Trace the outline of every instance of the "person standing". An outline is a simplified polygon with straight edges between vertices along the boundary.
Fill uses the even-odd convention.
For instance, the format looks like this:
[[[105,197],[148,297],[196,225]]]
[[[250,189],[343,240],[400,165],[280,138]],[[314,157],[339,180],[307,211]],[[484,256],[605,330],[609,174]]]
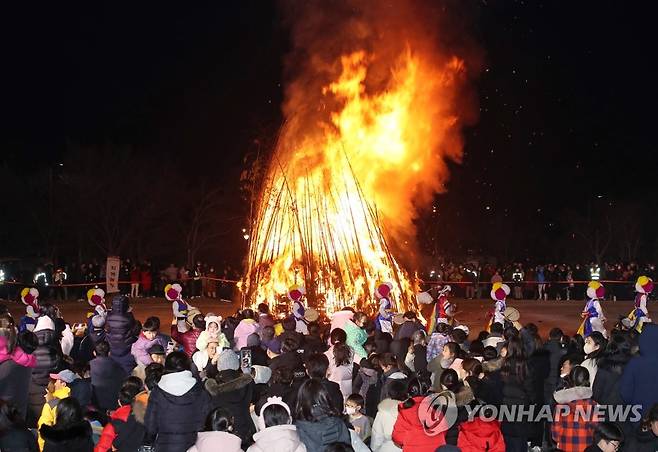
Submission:
[[[141,273],[137,265],[134,265],[131,270],[130,273],[131,292],[130,293],[131,298],[137,298],[139,295],[139,286],[141,278]]]

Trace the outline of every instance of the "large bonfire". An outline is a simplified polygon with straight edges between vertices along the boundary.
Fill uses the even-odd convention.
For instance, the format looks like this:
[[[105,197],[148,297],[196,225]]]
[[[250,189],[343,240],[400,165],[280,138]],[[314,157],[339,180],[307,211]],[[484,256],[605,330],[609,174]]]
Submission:
[[[467,66],[462,58],[449,52],[440,51],[432,36],[412,24],[423,11],[398,5],[384,12],[350,8],[349,25],[335,25],[311,7],[305,20],[314,23],[322,38],[317,38],[308,26],[293,26],[293,40],[303,52],[304,61],[293,58],[297,72],[288,87],[284,111],[286,119],[272,156],[252,222],[246,275],[240,285],[246,304],[265,302],[276,306],[291,285],[304,285],[309,304],[330,313],[348,304],[367,311],[373,311],[372,295],[376,281],[390,281],[394,284],[393,301],[399,311],[414,308],[415,279],[400,266],[393,254],[413,251],[415,242],[413,220],[442,188],[447,175],[445,159],[459,160],[462,151],[460,111],[458,107],[459,88],[466,79]],[[332,26],[338,29],[326,34]]]

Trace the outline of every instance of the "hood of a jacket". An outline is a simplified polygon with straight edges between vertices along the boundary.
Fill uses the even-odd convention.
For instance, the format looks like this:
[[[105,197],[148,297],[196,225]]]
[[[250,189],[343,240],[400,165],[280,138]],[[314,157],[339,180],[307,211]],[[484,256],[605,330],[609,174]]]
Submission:
[[[467,436],[482,438],[490,438],[498,432],[500,435],[500,423],[496,420],[486,421],[480,418],[480,416],[475,416],[472,421],[464,422],[460,424],[460,435],[464,434]]]
[[[650,323],[646,323],[642,328],[642,332],[639,337],[639,341],[640,355],[644,357],[658,358],[658,325]]]
[[[68,386],[60,388],[54,391],[52,395],[56,398],[58,399],[62,399],[66,398],[70,396],[71,390],[69,386]]]
[[[191,390],[196,385],[197,381],[192,375],[191,371],[185,370],[186,371],[177,372],[163,375],[157,385],[165,392],[174,396],[182,396]]]
[[[118,313],[122,314],[127,312],[129,306],[127,296],[120,295],[113,298],[112,303],[112,313]]]
[[[92,431],[91,426],[88,421],[82,421],[82,422],[74,424],[65,429],[58,429],[52,426],[45,424],[43,424],[39,430],[43,438],[47,441],[51,441],[56,443],[60,443],[77,439],[82,439],[88,436],[91,440]]]
[[[455,393],[455,402],[457,407],[465,406],[475,400],[474,394],[472,390],[469,386],[464,385]]]
[[[241,439],[237,436],[227,432],[211,431],[209,432],[199,432],[197,435],[197,439],[195,444],[199,452],[213,452],[221,449],[226,451],[241,450]]]
[[[370,369],[363,366],[361,366],[359,370],[359,372],[363,373],[366,376],[370,378],[376,378],[378,377],[378,373],[377,370],[373,369]]]
[[[45,315],[43,315],[38,318],[34,331],[35,334],[39,331],[46,330],[55,330],[55,325],[52,319]]]
[[[300,420],[296,421],[297,430],[300,437],[309,450],[313,451],[318,450],[323,450],[327,445],[337,442],[350,442],[350,437],[349,432],[345,424],[342,419],[335,417],[324,417],[316,422],[304,421]]]
[[[555,401],[560,404],[570,403],[578,400],[591,399],[592,395],[592,389],[589,387],[575,387],[556,391],[554,394]]]
[[[238,370],[226,370],[219,372],[215,378],[210,378],[205,381],[205,387],[209,394],[213,397],[220,394],[225,394],[242,389],[243,388],[253,381],[253,379],[250,375]]]
[[[497,371],[501,369],[504,359],[505,358],[499,357],[486,361],[483,361],[482,364],[483,371],[488,373]]]
[[[383,400],[379,403],[377,408],[378,412],[397,413],[400,401],[394,399],[388,398]]]
[[[253,435],[254,442],[255,441],[261,440],[269,442],[275,442],[279,443],[283,441],[288,441],[292,444],[298,444],[300,441],[295,425],[278,425],[276,426],[268,427],[261,431]],[[286,448],[287,451],[293,448],[291,448]]]

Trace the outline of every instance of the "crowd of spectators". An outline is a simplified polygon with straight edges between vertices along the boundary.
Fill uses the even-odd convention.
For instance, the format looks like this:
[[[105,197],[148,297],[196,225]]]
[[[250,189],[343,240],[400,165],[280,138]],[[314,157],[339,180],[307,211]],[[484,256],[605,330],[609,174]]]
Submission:
[[[596,331],[586,338],[566,335],[556,327],[543,339],[534,323],[518,328],[494,322],[489,331],[473,332],[465,325],[451,326],[442,322],[428,335],[413,311],[406,313],[392,335],[378,330],[370,316],[348,308],[306,323],[303,334],[295,317],[275,318],[264,303],[257,310],[245,309],[227,318],[193,310],[188,314],[186,331],[181,332],[175,319],[146,318],[143,323],[133,317],[128,296],[116,295],[107,314],[93,314],[87,319],[64,319],[55,305],[45,303],[34,329],[21,331],[7,309],[0,304],[0,450],[85,451],[296,451],[518,451],[560,450],[569,451],[658,451],[658,327],[647,323],[640,335],[634,330],[612,330],[606,336]],[[526,409],[548,406],[555,414],[554,419],[503,419],[468,415],[485,406],[491,409],[516,406]],[[614,419],[607,416],[574,419],[574,410],[596,406],[639,406],[639,418]],[[428,420],[437,419],[451,405],[457,415],[443,429],[433,430]],[[83,322],[71,338],[70,321]],[[428,405],[427,400],[453,401]]]
[[[511,296],[516,299],[541,300],[584,300],[587,283],[592,280],[615,281],[606,283],[606,295],[609,300],[632,299],[634,295],[634,285],[638,276],[643,275],[653,278],[656,273],[654,264],[622,263],[609,263],[597,264],[593,262],[569,264],[565,263],[539,263],[517,262],[496,265],[491,263],[470,262],[466,263],[447,262],[432,268],[423,275],[423,280],[428,284],[451,284],[455,296],[467,298],[480,298],[488,293],[492,283],[502,281],[507,283],[513,290]]]

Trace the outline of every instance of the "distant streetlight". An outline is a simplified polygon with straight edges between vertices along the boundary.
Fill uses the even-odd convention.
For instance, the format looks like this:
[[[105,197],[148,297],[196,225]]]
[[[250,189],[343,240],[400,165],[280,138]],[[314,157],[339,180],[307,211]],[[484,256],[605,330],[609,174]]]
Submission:
[[[249,240],[249,236],[248,234],[244,234],[243,236],[244,240]]]

